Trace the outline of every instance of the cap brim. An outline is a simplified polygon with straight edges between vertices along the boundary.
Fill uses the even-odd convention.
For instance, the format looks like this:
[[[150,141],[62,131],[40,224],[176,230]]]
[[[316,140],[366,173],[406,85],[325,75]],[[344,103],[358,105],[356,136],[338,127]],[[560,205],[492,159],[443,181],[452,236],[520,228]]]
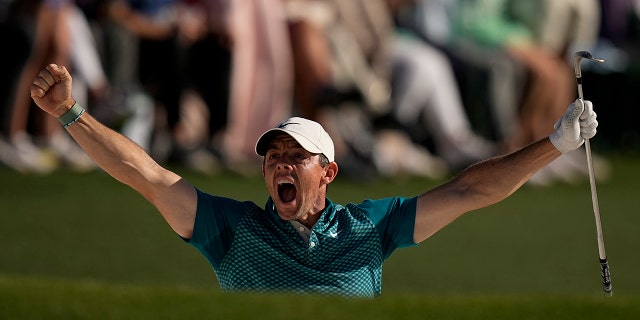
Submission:
[[[295,132],[289,131],[282,129],[278,128],[274,128],[267,131],[261,135],[256,144],[255,151],[260,156],[265,156],[269,143],[278,135],[283,133],[288,135],[295,139],[305,150],[312,153],[321,154],[322,152],[319,147],[314,144],[305,137]]]

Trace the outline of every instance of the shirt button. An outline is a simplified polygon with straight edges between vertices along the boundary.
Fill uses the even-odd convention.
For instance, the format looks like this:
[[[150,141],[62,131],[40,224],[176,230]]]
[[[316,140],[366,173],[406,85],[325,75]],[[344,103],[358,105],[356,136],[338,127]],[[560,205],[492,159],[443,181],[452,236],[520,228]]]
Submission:
[[[304,231],[304,227],[300,226],[302,227],[299,227],[299,231]]]
[[[311,242],[310,245],[312,248],[316,246],[316,243],[315,242]]]

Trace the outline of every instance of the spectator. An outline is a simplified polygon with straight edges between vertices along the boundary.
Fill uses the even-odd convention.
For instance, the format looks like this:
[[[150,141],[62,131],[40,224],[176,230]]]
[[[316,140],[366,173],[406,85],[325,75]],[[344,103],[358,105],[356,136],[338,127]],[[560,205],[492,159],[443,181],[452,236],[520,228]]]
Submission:
[[[179,34],[180,9],[178,0],[157,1],[110,0],[105,3],[105,12],[109,19],[135,36],[136,45],[135,58],[133,65],[136,71],[135,76],[136,80],[141,86],[143,91],[151,97],[156,111],[156,115],[160,115],[155,122],[154,129],[159,130],[167,127],[169,140],[160,143],[168,145],[166,153],[180,154],[179,146],[175,141],[177,127],[180,117],[181,98],[184,91],[184,70],[180,57],[182,48],[178,40]],[[156,132],[154,139],[162,136]]]
[[[84,152],[77,147],[57,124],[46,118],[40,119],[38,115],[30,117],[32,103],[28,94],[30,87],[29,80],[48,62],[56,62],[68,64],[72,62],[70,47],[70,41],[74,38],[74,34],[70,28],[71,24],[84,17],[77,15],[75,4],[71,1],[44,0],[42,1],[16,2],[14,8],[30,20],[34,31],[32,35],[29,54],[16,80],[16,90],[10,105],[10,118],[7,133],[7,141],[1,141],[4,155],[3,159],[10,166],[19,171],[28,172],[48,173],[55,169],[61,161],[76,170],[89,170],[96,167]]]
[[[564,33],[551,26],[567,22],[557,18],[559,9],[570,11],[572,6],[578,5],[590,9],[578,12],[594,12],[593,1],[542,1],[480,0],[474,1],[434,0],[417,3],[423,15],[408,23],[427,38],[446,48],[454,58],[466,64],[486,70],[491,80],[489,84],[491,107],[499,137],[510,151],[547,134],[551,130],[546,123],[562,113],[563,105],[575,97],[575,86],[572,69],[567,57],[567,51],[576,43],[584,44],[589,36],[574,37],[575,29],[569,29]],[[581,165],[575,165],[575,155],[568,153],[540,172],[530,182],[544,184],[558,178],[570,182],[586,173]],[[433,16],[438,12],[445,12],[449,20],[446,28],[438,29],[424,20],[425,15]],[[579,16],[583,24],[597,25],[599,21],[583,20],[593,18],[592,14]]]
[[[350,132],[333,136],[343,137],[354,149],[376,150],[401,146],[406,146],[404,154],[423,154],[415,159],[409,156],[385,160],[384,156],[376,157],[378,171],[388,172],[389,167],[406,167],[414,174],[421,171],[430,176],[448,166],[460,168],[494,153],[496,148],[491,142],[473,132],[460,99],[458,88],[447,60],[436,50],[420,40],[402,35],[394,29],[392,12],[385,1],[327,1],[323,2],[312,2],[317,7],[324,3],[327,18],[316,24],[322,27],[328,42],[331,46],[332,64],[338,67],[333,79],[335,88],[345,87],[344,83],[350,83],[362,96],[367,115],[353,118],[354,111],[337,110],[337,124],[331,126],[325,118],[324,123],[329,128],[350,128]],[[428,149],[414,142],[421,140],[415,132],[427,132],[436,144],[435,153],[448,162],[445,166],[431,156]],[[353,130],[354,123],[362,123],[365,116],[376,124],[362,125],[362,130]],[[320,19],[307,16],[309,21],[316,21]],[[315,89],[320,93],[327,85]],[[388,119],[398,125],[387,125]],[[366,130],[373,130],[374,134],[367,134]],[[430,167],[439,168],[430,173]],[[369,139],[363,139],[362,135],[369,135]],[[392,163],[403,160],[404,164]],[[295,12],[310,12],[299,9]]]
[[[229,164],[228,168],[244,173],[254,173],[255,163],[258,159],[253,152],[253,143],[260,133],[281,119],[291,114],[293,75],[289,38],[284,10],[281,1],[257,0],[232,1],[228,0],[215,0],[215,8],[223,8],[221,20],[225,22],[225,28],[229,40],[232,61],[229,94],[228,119],[219,146],[225,162]],[[220,13],[214,15],[219,17]]]

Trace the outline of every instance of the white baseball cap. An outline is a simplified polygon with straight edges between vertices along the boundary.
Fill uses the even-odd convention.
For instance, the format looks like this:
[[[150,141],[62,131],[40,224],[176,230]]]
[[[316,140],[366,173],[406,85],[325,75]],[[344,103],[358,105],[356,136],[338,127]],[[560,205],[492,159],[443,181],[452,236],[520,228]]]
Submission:
[[[299,117],[292,117],[281,123],[277,127],[270,129],[261,135],[256,144],[255,150],[258,155],[265,156],[269,142],[277,135],[281,133],[286,133],[296,140],[304,149],[312,153],[321,154],[325,155],[331,163],[334,161],[334,145],[330,136],[319,123],[311,120]]]

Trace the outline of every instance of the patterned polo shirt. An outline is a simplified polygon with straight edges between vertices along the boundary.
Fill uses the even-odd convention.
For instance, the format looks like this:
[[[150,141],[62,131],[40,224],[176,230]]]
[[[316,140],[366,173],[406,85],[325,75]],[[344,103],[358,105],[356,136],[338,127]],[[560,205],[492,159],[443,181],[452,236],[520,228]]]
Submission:
[[[375,297],[381,293],[382,263],[395,249],[415,245],[413,238],[416,207],[416,198],[397,197],[375,200],[366,200],[358,204],[337,205],[327,198],[326,207],[311,230],[308,241],[304,240],[292,224],[279,218],[272,200],[268,199],[265,207],[261,208],[251,201],[244,202],[208,194],[198,190],[198,202],[196,218],[192,237],[188,242],[202,253],[213,267],[222,291],[247,291],[292,292],[330,294],[350,296]]]

